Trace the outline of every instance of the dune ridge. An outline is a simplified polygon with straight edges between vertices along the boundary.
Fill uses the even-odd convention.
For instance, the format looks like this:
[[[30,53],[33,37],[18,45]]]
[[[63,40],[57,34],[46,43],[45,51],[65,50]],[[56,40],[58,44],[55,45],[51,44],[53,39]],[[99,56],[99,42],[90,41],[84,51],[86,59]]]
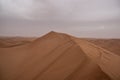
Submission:
[[[32,41],[26,45],[27,44],[23,44],[19,46],[9,47],[0,48],[0,79],[3,80],[119,80],[120,78],[120,73],[119,69],[120,65],[119,66],[120,56],[117,55],[107,50],[102,48],[99,46],[92,43],[88,41],[71,36],[66,34],[54,32],[53,31],[39,38]]]

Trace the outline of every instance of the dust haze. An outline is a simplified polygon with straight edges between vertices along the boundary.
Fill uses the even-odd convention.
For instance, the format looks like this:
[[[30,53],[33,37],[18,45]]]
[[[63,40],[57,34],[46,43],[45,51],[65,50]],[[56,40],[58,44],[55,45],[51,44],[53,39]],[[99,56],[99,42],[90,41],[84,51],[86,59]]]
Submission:
[[[90,37],[109,38],[120,38],[119,34],[120,34],[120,9],[120,1],[118,0],[1,0],[0,3],[0,36],[40,36],[50,31],[64,32],[67,33],[71,34],[75,36],[84,37]]]

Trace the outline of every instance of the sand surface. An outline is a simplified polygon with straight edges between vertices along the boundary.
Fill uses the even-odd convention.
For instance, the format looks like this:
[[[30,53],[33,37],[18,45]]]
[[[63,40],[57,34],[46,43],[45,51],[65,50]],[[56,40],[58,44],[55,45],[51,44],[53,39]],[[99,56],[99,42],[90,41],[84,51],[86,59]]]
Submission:
[[[66,34],[54,32],[51,32],[39,38],[35,39],[31,38],[27,39],[26,38],[22,39],[18,38],[12,39],[14,38],[1,38],[0,41],[0,80],[120,80],[120,50],[119,46],[120,40],[118,40],[115,44],[115,41],[113,41],[108,43],[102,42],[104,41],[94,40],[82,39],[71,36]],[[114,47],[111,46],[113,45]]]

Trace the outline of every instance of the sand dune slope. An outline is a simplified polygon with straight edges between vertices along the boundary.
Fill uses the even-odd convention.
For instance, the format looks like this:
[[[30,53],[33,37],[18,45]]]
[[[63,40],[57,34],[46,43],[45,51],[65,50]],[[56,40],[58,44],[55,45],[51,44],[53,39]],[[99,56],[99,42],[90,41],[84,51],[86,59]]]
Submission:
[[[53,32],[50,32],[44,36],[37,39],[31,42],[30,43],[12,47],[1,47],[0,50],[0,80],[120,80],[120,73],[119,68],[120,66],[118,62],[120,62],[120,58],[118,55],[114,55],[114,54],[104,49],[89,42],[70,36],[65,34]]]
[[[119,65],[120,61],[120,56],[116,53],[112,53],[114,52],[108,51],[105,47],[105,49],[99,46],[89,42],[85,40],[81,40],[77,38],[73,38],[74,40],[82,49],[87,55],[87,56],[93,60],[94,60],[94,62],[98,64],[102,70],[106,73],[114,80],[119,80],[120,78],[120,63]]]

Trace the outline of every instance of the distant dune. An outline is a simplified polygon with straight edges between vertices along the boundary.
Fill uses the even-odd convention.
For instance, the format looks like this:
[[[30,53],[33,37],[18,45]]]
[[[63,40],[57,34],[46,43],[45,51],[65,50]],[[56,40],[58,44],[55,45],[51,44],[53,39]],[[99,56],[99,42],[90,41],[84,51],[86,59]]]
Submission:
[[[0,48],[8,48],[6,47],[10,48],[8,47],[13,47],[22,45],[30,43],[37,38],[33,37],[0,37]]]
[[[99,39],[84,39],[71,36],[67,34],[54,32],[49,32],[49,33],[39,38],[21,38],[23,37],[9,38],[1,37],[0,40],[0,80],[120,80],[120,40],[114,39],[109,40]]]
[[[97,45],[110,51],[118,55],[120,55],[120,39],[86,39],[89,41],[95,44],[96,45]]]

